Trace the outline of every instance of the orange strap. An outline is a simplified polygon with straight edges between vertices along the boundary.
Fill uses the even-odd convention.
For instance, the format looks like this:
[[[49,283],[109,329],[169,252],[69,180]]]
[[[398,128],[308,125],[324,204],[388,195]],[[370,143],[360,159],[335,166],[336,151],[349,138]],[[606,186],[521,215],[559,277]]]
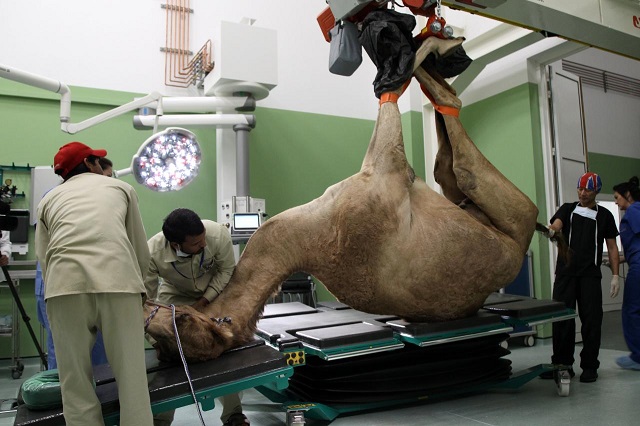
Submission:
[[[460,110],[457,108],[448,106],[444,106],[437,104],[428,90],[422,85],[420,85],[422,91],[428,98],[432,104],[435,110],[441,114],[450,116],[459,117]],[[400,95],[396,93],[390,92],[386,92],[381,95],[379,102],[380,106],[387,102],[397,103],[397,101]],[[411,80],[409,80],[402,86],[402,94],[406,90]]]
[[[391,92],[387,92],[382,94],[379,101],[379,105],[381,105],[387,102],[397,103],[398,98],[399,100],[399,95],[396,93]]]
[[[436,103],[429,91],[422,85],[420,85],[422,91],[428,98],[432,104],[435,110],[441,114],[446,115],[454,116],[455,117],[459,117],[460,109],[448,106],[442,106]]]
[[[396,103],[399,98],[404,92],[407,88],[409,85],[411,81],[411,79],[410,79],[406,81],[402,87],[402,90],[400,94],[395,93],[391,92],[387,92],[383,93],[380,97],[379,104],[380,106],[385,103],[388,102]]]

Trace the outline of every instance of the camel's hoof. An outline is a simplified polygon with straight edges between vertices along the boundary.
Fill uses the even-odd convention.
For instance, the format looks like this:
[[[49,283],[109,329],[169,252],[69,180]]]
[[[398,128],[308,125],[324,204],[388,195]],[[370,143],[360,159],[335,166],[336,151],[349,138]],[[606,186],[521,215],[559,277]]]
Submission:
[[[458,47],[462,44],[465,38],[461,37],[449,39],[443,39],[436,37],[429,37],[423,41],[416,53],[416,57],[421,63],[430,53],[434,54],[436,58],[445,58],[453,54]]]
[[[437,48],[436,52],[441,58],[445,58],[455,52],[456,49],[462,44],[465,39],[464,37],[456,37],[458,38],[446,39],[437,39]]]

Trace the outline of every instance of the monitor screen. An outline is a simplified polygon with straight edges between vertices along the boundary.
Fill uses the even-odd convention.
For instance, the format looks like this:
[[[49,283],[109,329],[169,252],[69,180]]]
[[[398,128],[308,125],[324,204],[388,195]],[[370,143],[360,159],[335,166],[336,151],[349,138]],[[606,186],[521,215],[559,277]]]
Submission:
[[[28,243],[29,229],[29,211],[20,209],[21,210],[11,210],[9,216],[17,217],[18,224],[17,228],[10,232],[10,241],[15,244],[24,244]]]
[[[233,219],[233,229],[237,231],[248,230],[256,230],[260,225],[260,213],[235,213]]]

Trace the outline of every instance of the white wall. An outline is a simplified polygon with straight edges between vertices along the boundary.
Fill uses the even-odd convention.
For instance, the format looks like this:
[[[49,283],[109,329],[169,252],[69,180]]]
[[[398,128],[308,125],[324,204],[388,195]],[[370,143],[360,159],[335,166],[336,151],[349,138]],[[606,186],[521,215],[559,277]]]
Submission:
[[[58,80],[70,86],[80,86],[141,93],[156,91],[169,95],[199,95],[196,89],[178,89],[164,85],[164,54],[158,49],[166,44],[164,0],[67,0],[60,2],[41,0],[0,1],[0,63]],[[377,71],[363,50],[363,65],[350,77],[337,76],[328,72],[329,44],[324,40],[316,20],[317,16],[326,6],[325,0],[271,0],[267,1],[245,0],[191,0],[189,5],[194,11],[191,17],[190,49],[195,52],[210,38],[216,50],[220,42],[215,39],[221,21],[239,22],[243,17],[256,18],[255,26],[278,30],[278,86],[259,105],[273,108],[357,118],[374,119],[378,108],[372,85]],[[492,20],[444,8],[445,18],[456,30],[456,35],[464,35],[469,39],[482,34],[499,24]],[[399,102],[400,110],[421,111],[424,99],[415,81]],[[417,30],[425,25],[422,19]]]
[[[0,63],[62,81],[66,85],[145,93],[156,91],[169,95],[198,95],[197,91],[164,86],[164,54],[158,49],[165,44],[165,11],[160,7],[166,0],[67,0],[63,1],[37,0],[0,0]],[[357,118],[374,119],[378,108],[372,85],[376,72],[366,55],[360,68],[350,77],[332,75],[327,69],[329,45],[323,38],[316,20],[317,16],[326,6],[325,0],[190,0],[190,7],[195,10],[191,18],[190,48],[195,53],[208,39],[212,39],[214,51],[220,45],[214,38],[222,21],[238,22],[244,17],[255,18],[257,26],[278,30],[278,85],[259,105],[273,108]],[[547,39],[487,67],[460,97],[465,105],[527,82],[527,58],[563,42],[557,39]],[[456,35],[463,35],[469,40],[479,37],[501,24],[479,16],[444,8],[444,17],[456,30]],[[421,111],[424,99],[413,82],[411,87],[399,102],[401,110]],[[636,77],[640,74],[640,62],[628,60],[612,61],[604,59],[608,63],[617,63],[613,71]]]
[[[172,95],[198,94],[193,90],[176,89],[164,86],[164,54],[158,49],[165,44],[165,11],[160,7],[164,0],[67,0],[63,1],[33,0],[0,0],[0,63],[61,81],[68,85],[144,93],[155,91]],[[378,108],[372,85],[376,70],[367,57],[352,77],[335,76],[327,71],[329,44],[324,40],[316,20],[317,15],[327,6],[324,0],[272,0],[266,1],[244,0],[190,0],[190,7],[195,10],[191,18],[190,49],[195,52],[209,39],[213,39],[213,49],[219,48],[215,39],[221,21],[239,22],[243,17],[256,18],[256,26],[277,30],[279,84],[260,105],[273,108],[374,119]]]

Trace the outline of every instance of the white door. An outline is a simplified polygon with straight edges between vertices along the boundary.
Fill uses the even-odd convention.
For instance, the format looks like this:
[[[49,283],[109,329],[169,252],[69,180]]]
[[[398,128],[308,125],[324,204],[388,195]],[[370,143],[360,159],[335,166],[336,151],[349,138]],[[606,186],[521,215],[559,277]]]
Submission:
[[[556,209],[565,202],[577,201],[576,185],[579,177],[588,170],[587,147],[581,82],[579,77],[562,70],[561,61],[547,66],[547,84],[552,138],[551,139],[554,162],[555,195]],[[576,318],[576,342],[582,341],[580,330],[581,324],[579,318]]]
[[[581,83],[579,77],[561,70],[561,64],[547,66],[550,119],[552,126],[552,150],[554,157],[557,207],[566,202],[577,201],[576,183],[578,179],[588,169],[587,146]]]

